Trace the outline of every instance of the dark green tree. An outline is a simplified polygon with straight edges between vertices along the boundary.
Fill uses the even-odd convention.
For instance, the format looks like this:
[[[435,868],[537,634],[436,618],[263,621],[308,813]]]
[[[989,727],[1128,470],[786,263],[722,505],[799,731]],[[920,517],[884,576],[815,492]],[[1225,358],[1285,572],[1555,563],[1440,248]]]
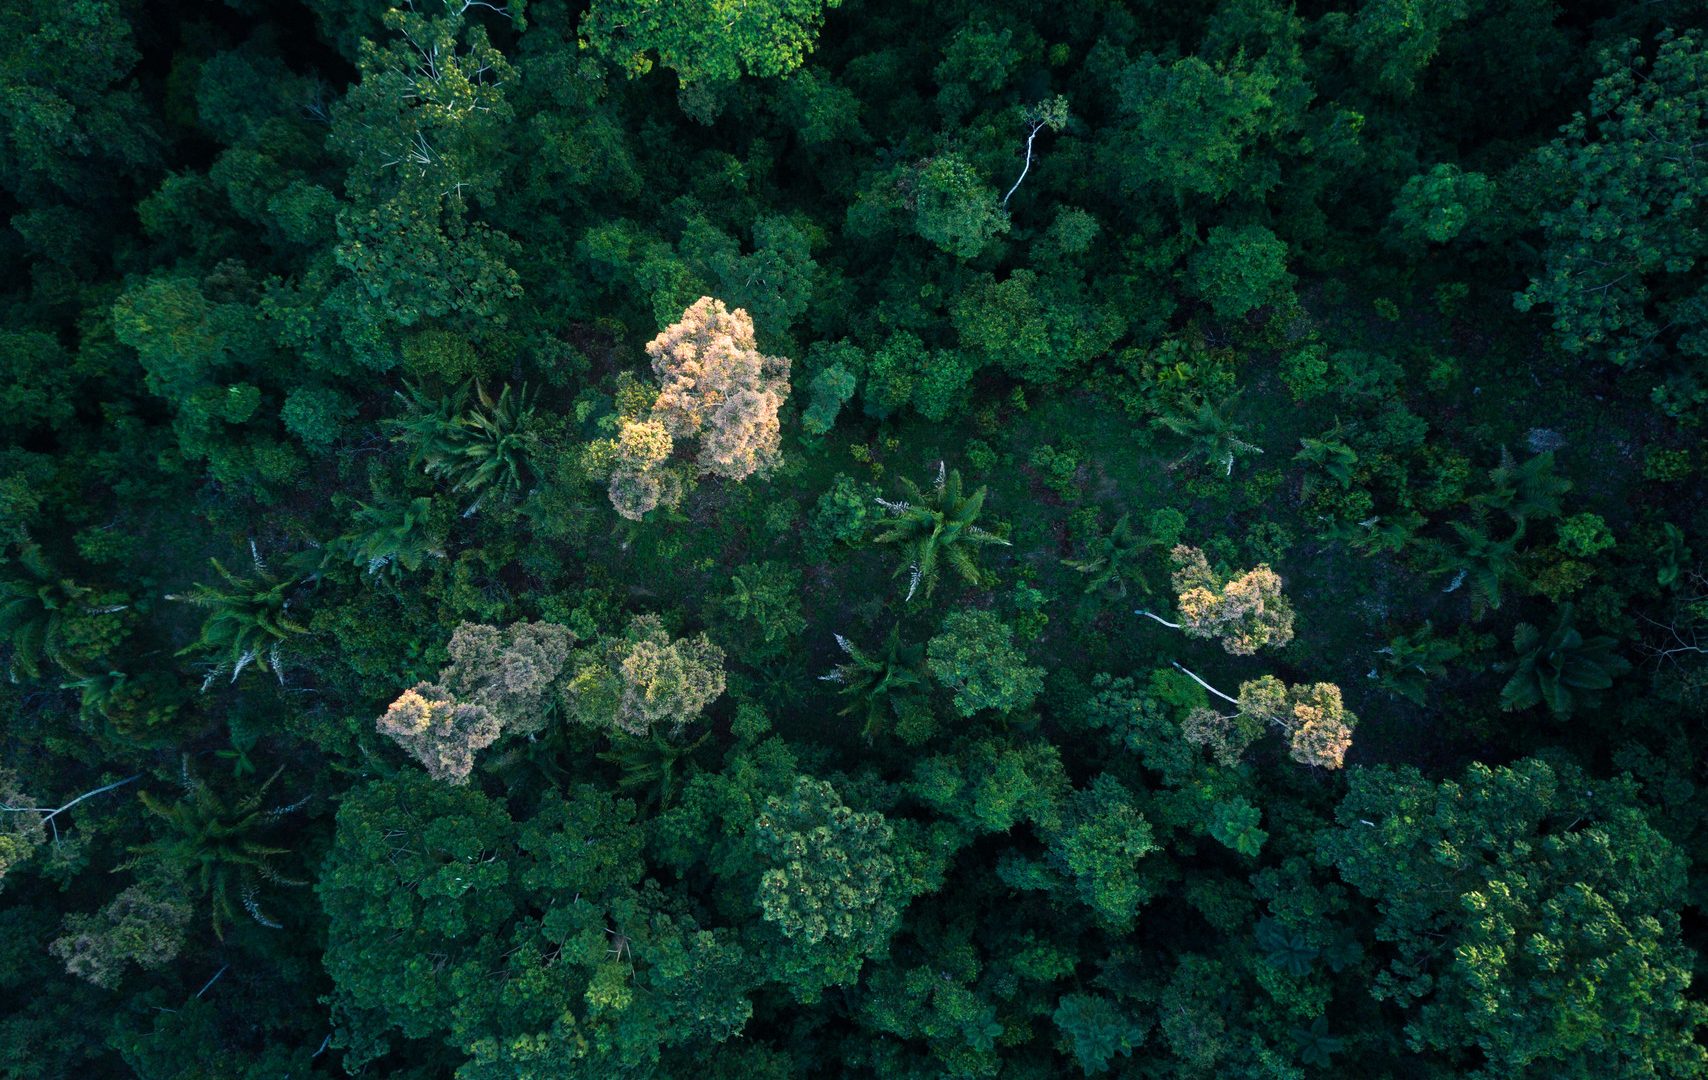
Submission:
[[[883,952],[899,921],[906,885],[894,851],[894,831],[881,813],[852,811],[829,783],[800,776],[786,795],[771,795],[759,809],[753,825],[752,842],[756,856],[766,868],[760,876],[756,900],[762,920],[787,942],[781,975],[798,996],[809,999],[826,987],[853,982],[868,956]]]
[[[1427,691],[1431,681],[1445,678],[1448,665],[1465,651],[1455,640],[1437,637],[1432,623],[1426,621],[1422,627],[1410,633],[1397,636],[1378,652],[1382,658],[1379,664],[1381,682],[1384,687],[1420,705],[1425,703]]]
[[[10,561],[15,568],[11,575],[0,577],[0,641],[10,645],[9,673],[14,682],[20,677],[39,678],[43,659],[75,674],[86,659],[99,656],[108,645],[117,643],[116,625],[104,617],[124,611],[129,605],[110,602],[113,598],[56,573],[38,544],[24,543]]]
[[[1194,293],[1209,305],[1219,319],[1242,319],[1258,308],[1282,299],[1290,290],[1291,278],[1286,269],[1287,245],[1264,226],[1249,225],[1240,227],[1218,226],[1211,229],[1204,247],[1194,254],[1189,265],[1189,279]]]
[[[1696,33],[1677,34],[1661,34],[1652,60],[1635,39],[1610,44],[1586,109],[1575,114],[1557,139],[1537,150],[1536,164],[1543,183],[1539,219],[1545,243],[1541,267],[1515,300],[1520,311],[1547,304],[1557,338],[1565,351],[1625,365],[1650,361],[1676,346],[1698,367],[1703,356],[1701,326],[1708,310],[1702,303],[1700,265],[1704,252],[1692,209],[1708,192],[1708,180],[1690,166],[1708,124],[1708,93],[1703,90],[1708,54]]]
[[[1437,574],[1451,575],[1444,592],[1451,592],[1468,585],[1473,614],[1479,616],[1488,609],[1497,609],[1501,606],[1505,586],[1525,580],[1518,561],[1519,545],[1525,535],[1525,523],[1520,519],[1509,537],[1503,540],[1491,536],[1482,523],[1452,522],[1451,528],[1456,540],[1433,546],[1434,569]]]
[[[1394,951],[1373,982],[1374,993],[1406,1009],[1406,1043],[1473,1078],[1543,1074],[1579,1078],[1690,1075],[1708,1061],[1695,1035],[1708,1015],[1687,994],[1692,956],[1679,940],[1677,901],[1685,881],[1683,856],[1647,820],[1628,782],[1594,783],[1574,768],[1527,758],[1506,769],[1472,764],[1461,781],[1430,782],[1413,769],[1382,766],[1353,772],[1349,792],[1319,847],[1344,880],[1377,905],[1376,937]]]

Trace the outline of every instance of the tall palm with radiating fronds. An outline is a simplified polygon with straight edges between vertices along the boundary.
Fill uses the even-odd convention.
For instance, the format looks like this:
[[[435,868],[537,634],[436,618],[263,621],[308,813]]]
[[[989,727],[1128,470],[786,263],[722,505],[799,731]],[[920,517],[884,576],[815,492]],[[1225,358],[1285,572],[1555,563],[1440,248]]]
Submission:
[[[613,733],[611,750],[597,754],[599,759],[617,765],[621,771],[616,786],[623,790],[639,790],[644,803],[655,804],[662,809],[668,807],[681,783],[694,769],[692,754],[710,738],[710,731],[690,743],[672,739],[662,729],[655,729],[645,736]]]
[[[254,570],[253,576],[242,577],[227,569],[217,558],[209,560],[224,585],[197,583],[188,594],[168,596],[209,610],[197,640],[180,651],[179,655],[201,652],[215,653],[216,662],[203,687],[228,670],[233,682],[250,665],[280,677],[281,648],[292,636],[307,633],[307,628],[293,620],[286,614],[303,579],[274,572],[265,565],[252,541],[250,548]]]
[[[940,564],[945,561],[968,583],[977,585],[984,578],[973,553],[978,546],[994,544],[1008,546],[1009,541],[977,525],[988,490],[982,487],[970,495],[965,494],[961,475],[940,462],[937,478],[928,492],[904,476],[901,481],[908,498],[900,502],[876,500],[890,515],[878,524],[882,531],[874,537],[874,542],[901,544],[905,555],[896,575],[909,574],[908,601],[923,586],[928,597],[935,590]]]
[[[1377,653],[1382,658],[1372,676],[1378,677],[1383,687],[1420,705],[1425,704],[1425,695],[1430,683],[1446,677],[1449,663],[1463,655],[1464,649],[1457,641],[1436,636],[1432,622],[1426,621],[1420,629],[1396,637]]]
[[[1180,536],[1164,519],[1171,518],[1186,520],[1170,508],[1151,514],[1151,529],[1142,532],[1132,526],[1132,514],[1121,514],[1113,529],[1085,543],[1085,559],[1062,559],[1063,566],[1086,575],[1085,593],[1100,593],[1110,600],[1120,600],[1130,586],[1138,586],[1140,593],[1149,593],[1152,587],[1138,563],[1148,551],[1170,547]]]
[[[1504,539],[1497,539],[1478,526],[1455,521],[1451,526],[1457,538],[1457,543],[1437,546],[1436,572],[1453,575],[1445,591],[1454,591],[1462,585],[1468,585],[1474,615],[1480,617],[1485,609],[1499,608],[1502,601],[1502,588],[1507,582],[1521,580],[1518,558],[1518,547],[1525,534],[1524,522],[1519,521],[1512,535]]]
[[[395,578],[418,569],[426,559],[444,557],[442,530],[434,520],[432,499],[417,497],[407,502],[391,501],[371,505],[357,501],[351,529],[331,544],[332,551],[359,566],[369,578],[384,574]]]
[[[182,877],[211,901],[211,915],[216,936],[222,937],[226,923],[234,918],[239,904],[258,924],[276,929],[281,925],[266,915],[259,906],[258,895],[262,881],[286,885],[304,885],[277,872],[276,859],[292,850],[268,841],[263,834],[308,801],[262,810],[264,795],[282,772],[283,765],[250,794],[229,803],[204,780],[190,773],[187,757],[180,768],[185,795],[170,804],[144,790],[138,794],[143,803],[164,825],[153,841],[131,849],[131,866],[154,864],[149,868]]]
[[[1517,462],[1508,449],[1502,447],[1498,464],[1488,474],[1494,487],[1479,499],[1484,505],[1504,512],[1520,524],[1533,519],[1558,517],[1562,513],[1561,496],[1572,488],[1572,481],[1554,474],[1554,455],[1551,451],[1538,454],[1521,463]]]
[[[489,494],[511,499],[531,487],[533,477],[532,459],[535,441],[531,426],[534,411],[525,388],[515,393],[506,385],[495,398],[479,385],[474,383],[475,403],[469,405],[469,383],[449,395],[432,399],[419,387],[408,387],[409,415],[389,422],[394,440],[412,445],[411,465],[421,467],[428,475],[451,480],[453,491],[478,494],[464,515],[474,513]]]
[[[1238,456],[1263,453],[1262,449],[1245,438],[1245,428],[1231,419],[1232,398],[1217,403],[1202,397],[1190,411],[1178,410],[1153,418],[1152,424],[1189,441],[1189,447],[1176,464],[1195,456],[1201,458],[1208,465],[1230,476]]]
[[[47,660],[75,673],[75,664],[68,662],[68,631],[73,620],[87,616],[109,614],[123,610],[127,605],[99,604],[96,590],[56,574],[38,545],[25,542],[12,560],[19,572],[0,578],[0,642],[11,645],[9,677],[39,678],[41,661]]]
[[[865,714],[863,736],[869,740],[887,719],[899,718],[927,691],[929,684],[924,645],[903,642],[899,626],[892,627],[880,652],[867,653],[838,633],[836,640],[848,659],[820,679],[838,684],[838,693],[850,700],[838,715]]]

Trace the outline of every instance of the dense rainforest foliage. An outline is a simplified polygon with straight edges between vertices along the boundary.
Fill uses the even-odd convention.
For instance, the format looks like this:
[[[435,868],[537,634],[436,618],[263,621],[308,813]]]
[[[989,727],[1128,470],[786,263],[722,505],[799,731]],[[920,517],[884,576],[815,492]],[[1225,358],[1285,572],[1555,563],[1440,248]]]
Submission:
[[[0,1077],[1043,1078],[1684,1078],[1708,1074],[1708,90],[1705,0],[1072,0],[509,0],[22,0],[0,5],[0,739]]]

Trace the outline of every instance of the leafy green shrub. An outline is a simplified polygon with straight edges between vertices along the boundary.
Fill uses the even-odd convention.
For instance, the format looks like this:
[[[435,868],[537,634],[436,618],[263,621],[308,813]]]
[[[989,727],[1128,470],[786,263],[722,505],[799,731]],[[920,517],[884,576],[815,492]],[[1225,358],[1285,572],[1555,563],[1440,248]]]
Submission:
[[[1217,225],[1210,230],[1205,246],[1191,258],[1189,280],[1195,294],[1208,303],[1219,318],[1228,319],[1242,318],[1258,308],[1281,300],[1290,291],[1292,279],[1287,270],[1288,246],[1270,230],[1260,225],[1233,226]]]
[[[1453,163],[1441,163],[1428,172],[1409,178],[1398,193],[1392,220],[1406,238],[1445,244],[1459,235],[1489,208],[1493,197],[1493,188],[1487,177],[1480,173],[1466,172]]]
[[[882,492],[874,485],[856,480],[847,474],[837,473],[830,486],[818,499],[812,515],[814,532],[827,541],[855,544],[863,539],[881,515],[876,500]]]
[[[1565,519],[1557,527],[1558,544],[1561,549],[1571,555],[1582,558],[1591,557],[1614,546],[1616,542],[1611,530],[1600,516],[1593,513],[1583,512]]]
[[[988,611],[974,609],[953,612],[946,618],[938,634],[927,645],[927,662],[934,680],[952,692],[955,711],[967,718],[986,708],[1010,713],[1027,708],[1043,689],[1043,669],[1025,664],[1025,656],[1013,643],[1013,630]]]
[[[287,395],[281,410],[281,417],[287,431],[296,436],[311,450],[322,451],[328,448],[340,437],[345,423],[356,415],[356,408],[344,395],[331,388],[311,385],[296,388]]]

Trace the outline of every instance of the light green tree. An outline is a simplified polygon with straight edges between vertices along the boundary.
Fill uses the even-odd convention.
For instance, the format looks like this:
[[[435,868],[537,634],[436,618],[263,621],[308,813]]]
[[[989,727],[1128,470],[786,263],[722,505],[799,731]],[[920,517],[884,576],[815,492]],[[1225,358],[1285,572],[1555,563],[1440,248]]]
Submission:
[[[850,810],[830,783],[799,776],[786,794],[768,796],[755,818],[752,833],[753,852],[764,867],[755,899],[762,919],[789,943],[790,979],[802,991],[814,994],[825,987],[854,981],[867,956],[884,950],[900,919],[903,881],[894,851],[894,831],[881,813]]]
[[[841,0],[762,0],[756,3],[732,3],[727,0],[706,0],[664,5],[634,0],[594,0],[581,19],[580,32],[587,45],[632,76],[649,72],[655,63],[674,71],[684,86],[703,81],[728,83],[746,74],[758,77],[785,76],[800,66],[815,45],[825,10],[839,7]]]
[[[673,639],[657,615],[636,615],[630,621],[623,635],[613,635],[579,651],[560,692],[570,716],[578,722],[643,737],[657,727],[678,735],[725,691],[724,652],[704,635]]]

